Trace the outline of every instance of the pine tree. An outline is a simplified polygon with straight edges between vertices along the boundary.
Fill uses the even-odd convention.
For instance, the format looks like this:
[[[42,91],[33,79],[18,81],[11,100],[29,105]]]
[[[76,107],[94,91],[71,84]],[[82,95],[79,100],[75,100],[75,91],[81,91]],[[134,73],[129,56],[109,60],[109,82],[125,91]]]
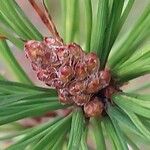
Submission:
[[[7,150],[21,150],[25,149],[34,150],[66,150],[86,150],[90,149],[103,150],[109,149],[120,150],[128,150],[130,147],[136,150],[141,149],[141,143],[148,146],[150,142],[150,95],[142,91],[150,88],[150,83],[138,84],[136,88],[125,90],[122,87],[126,84],[131,85],[129,81],[150,73],[150,47],[149,43],[150,27],[150,3],[148,3],[132,28],[127,30],[125,35],[121,34],[122,28],[136,0],[99,0],[95,1],[89,0],[63,0],[57,3],[61,6],[61,22],[56,26],[51,15],[51,5],[49,0],[42,0],[41,4],[34,0],[28,0],[27,5],[31,5],[33,11],[42,21],[50,32],[50,36],[46,37],[40,33],[38,29],[33,25],[19,5],[15,0],[0,0],[0,59],[5,63],[6,68],[10,70],[13,81],[0,73],[0,141],[5,144],[8,142]],[[45,87],[40,87],[31,80],[25,70],[15,57],[15,53],[12,54],[11,43],[26,56],[26,62],[30,63],[31,68],[29,69],[34,71],[34,74],[40,82],[45,84]],[[44,121],[45,117],[48,120]]]

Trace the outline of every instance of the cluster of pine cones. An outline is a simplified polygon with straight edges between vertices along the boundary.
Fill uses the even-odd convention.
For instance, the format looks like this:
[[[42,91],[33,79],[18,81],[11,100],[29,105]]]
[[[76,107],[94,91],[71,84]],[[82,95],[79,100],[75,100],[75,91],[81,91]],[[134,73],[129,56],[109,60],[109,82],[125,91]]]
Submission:
[[[95,53],[86,53],[82,50],[80,46],[74,43],[68,44],[64,44],[53,38],[46,38],[42,41],[37,41],[31,40],[25,43],[25,50],[26,56],[30,61],[32,65],[33,70],[36,72],[38,79],[42,81],[47,85],[55,88],[58,92],[59,99],[61,103],[68,104],[75,104],[79,106],[83,106],[85,114],[89,117],[96,116],[101,114],[103,110],[103,104],[96,95],[98,92],[108,86],[111,78],[109,71],[107,70],[100,71],[100,63],[99,59]]]

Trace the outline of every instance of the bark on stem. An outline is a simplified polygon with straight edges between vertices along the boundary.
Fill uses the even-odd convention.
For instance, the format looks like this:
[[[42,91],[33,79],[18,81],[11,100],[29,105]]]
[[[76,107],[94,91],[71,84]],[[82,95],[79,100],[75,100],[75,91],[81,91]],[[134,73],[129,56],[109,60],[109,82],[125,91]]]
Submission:
[[[63,43],[63,41],[58,32],[52,19],[52,18],[48,12],[48,11],[44,3],[44,2],[43,0],[43,5],[45,9],[45,11],[42,10],[38,5],[35,0],[28,0],[39,16],[43,22],[47,27],[53,36],[55,38],[61,42]]]

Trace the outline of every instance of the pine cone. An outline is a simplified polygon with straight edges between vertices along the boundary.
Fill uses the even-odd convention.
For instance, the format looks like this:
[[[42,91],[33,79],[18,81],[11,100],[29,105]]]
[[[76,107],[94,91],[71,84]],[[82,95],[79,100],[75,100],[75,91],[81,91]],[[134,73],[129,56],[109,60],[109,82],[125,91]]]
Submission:
[[[25,44],[25,52],[27,57],[30,61],[33,69],[36,72],[38,79],[45,83],[45,84],[54,88],[58,91],[59,98],[60,102],[64,104],[73,103],[79,106],[84,106],[84,110],[87,116],[93,116],[101,113],[102,108],[102,104],[98,98],[92,99],[93,95],[100,91],[102,89],[109,85],[110,79],[111,79],[110,72],[107,70],[100,71],[100,63],[99,59],[96,54],[92,53],[87,54],[82,50],[80,46],[74,43],[68,44],[68,45],[60,43],[60,42],[53,38],[45,38],[42,42],[34,41],[33,40],[29,41]],[[88,113],[90,108],[93,107],[92,112]]]

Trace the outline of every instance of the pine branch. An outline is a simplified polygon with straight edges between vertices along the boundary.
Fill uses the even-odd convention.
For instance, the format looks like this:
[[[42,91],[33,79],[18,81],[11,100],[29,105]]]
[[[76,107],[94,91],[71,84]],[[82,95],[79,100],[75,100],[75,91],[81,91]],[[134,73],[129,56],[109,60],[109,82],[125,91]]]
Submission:
[[[13,126],[10,132],[0,138],[1,141],[12,140],[13,144],[7,148],[7,150],[28,149],[37,150],[46,149],[56,150],[65,148],[69,150],[88,150],[90,143],[88,143],[88,132],[91,123],[95,139],[96,148],[106,150],[107,146],[105,141],[109,140],[112,144],[110,149],[115,150],[129,150],[128,145],[138,150],[136,136],[141,142],[149,143],[150,139],[150,94],[137,94],[137,90],[149,87],[149,84],[128,93],[122,92],[120,86],[126,82],[137,77],[150,73],[150,53],[149,44],[145,45],[145,41],[149,38],[150,16],[150,3],[146,8],[134,27],[128,34],[125,39],[120,42],[116,41],[123,25],[130,12],[135,0],[100,0],[96,9],[93,1],[89,0],[84,0],[84,9],[79,5],[83,4],[77,0],[69,0],[61,1],[63,25],[64,31],[64,42],[75,42],[80,43],[85,46],[86,53],[79,51],[79,55],[84,54],[84,58],[88,57],[87,51],[96,52],[100,58],[101,68],[97,69],[101,79],[100,85],[106,84],[101,82],[108,82],[106,86],[92,94],[88,94],[90,97],[88,102],[87,98],[84,103],[74,102],[82,97],[75,99],[76,95],[72,94],[73,101],[70,97],[70,82],[66,81],[68,88],[67,95],[64,91],[58,96],[57,92],[53,89],[44,88],[31,85],[23,84],[30,81],[12,54],[5,40],[8,40],[21,49],[26,41],[30,40],[40,41],[43,37],[30,21],[26,17],[22,10],[15,1],[7,0],[7,2],[1,1],[0,10],[0,41],[1,53],[6,62],[11,68],[16,77],[23,83],[12,82],[3,80],[4,77],[0,75],[0,125],[6,125],[0,127],[0,132],[6,132]],[[47,46],[50,56],[53,48],[57,51],[60,47],[59,56],[57,52],[57,59],[65,54],[60,52],[66,52],[66,47],[71,45],[66,45],[61,38],[51,17],[49,7],[47,6],[48,0],[43,0],[43,10],[35,0],[28,0],[43,22],[47,26],[53,37],[59,40],[64,45],[64,51],[61,49],[62,47],[56,44]],[[31,118],[37,116],[41,118],[48,113],[50,113],[49,116],[50,121],[25,130],[13,122],[26,118]],[[62,105],[59,100],[63,93],[73,104],[69,105]],[[84,69],[78,70],[87,72],[86,65],[87,60],[84,61],[83,56],[76,59],[83,64],[85,63]],[[46,57],[45,52],[42,56],[40,52],[40,47],[47,41],[42,41],[40,46],[35,50],[44,58]],[[104,70],[108,62],[111,71],[111,75]],[[44,73],[44,77],[50,77],[51,73],[49,68]],[[93,65],[91,65],[92,74],[88,73],[87,78],[93,75]],[[111,83],[104,79],[110,75],[111,77]],[[92,80],[87,80],[89,85],[96,79],[92,78]],[[94,63],[95,58],[92,57],[89,62]],[[75,59],[76,54],[71,56],[71,61]],[[57,73],[55,80],[60,73],[57,67]],[[80,47],[76,46],[73,50],[77,51]],[[62,108],[63,114],[59,111],[54,111]],[[85,97],[87,86],[85,86],[85,91],[83,92]],[[107,59],[111,51],[112,53],[109,60]],[[94,82],[91,89],[96,87]],[[119,46],[113,48],[114,43]],[[46,64],[48,67],[52,65],[52,63]],[[42,65],[39,69],[44,70]],[[76,65],[73,62],[74,70]],[[86,25],[85,29],[80,30]],[[37,64],[40,58],[38,56]],[[57,118],[60,115],[64,117]],[[46,47],[42,47],[44,51]],[[17,131],[20,127],[21,131]],[[32,65],[34,63],[31,59]],[[92,115],[95,117],[91,119]],[[42,64],[44,59],[42,59]],[[83,80],[82,78],[79,82]],[[69,63],[70,65],[70,56]]]

